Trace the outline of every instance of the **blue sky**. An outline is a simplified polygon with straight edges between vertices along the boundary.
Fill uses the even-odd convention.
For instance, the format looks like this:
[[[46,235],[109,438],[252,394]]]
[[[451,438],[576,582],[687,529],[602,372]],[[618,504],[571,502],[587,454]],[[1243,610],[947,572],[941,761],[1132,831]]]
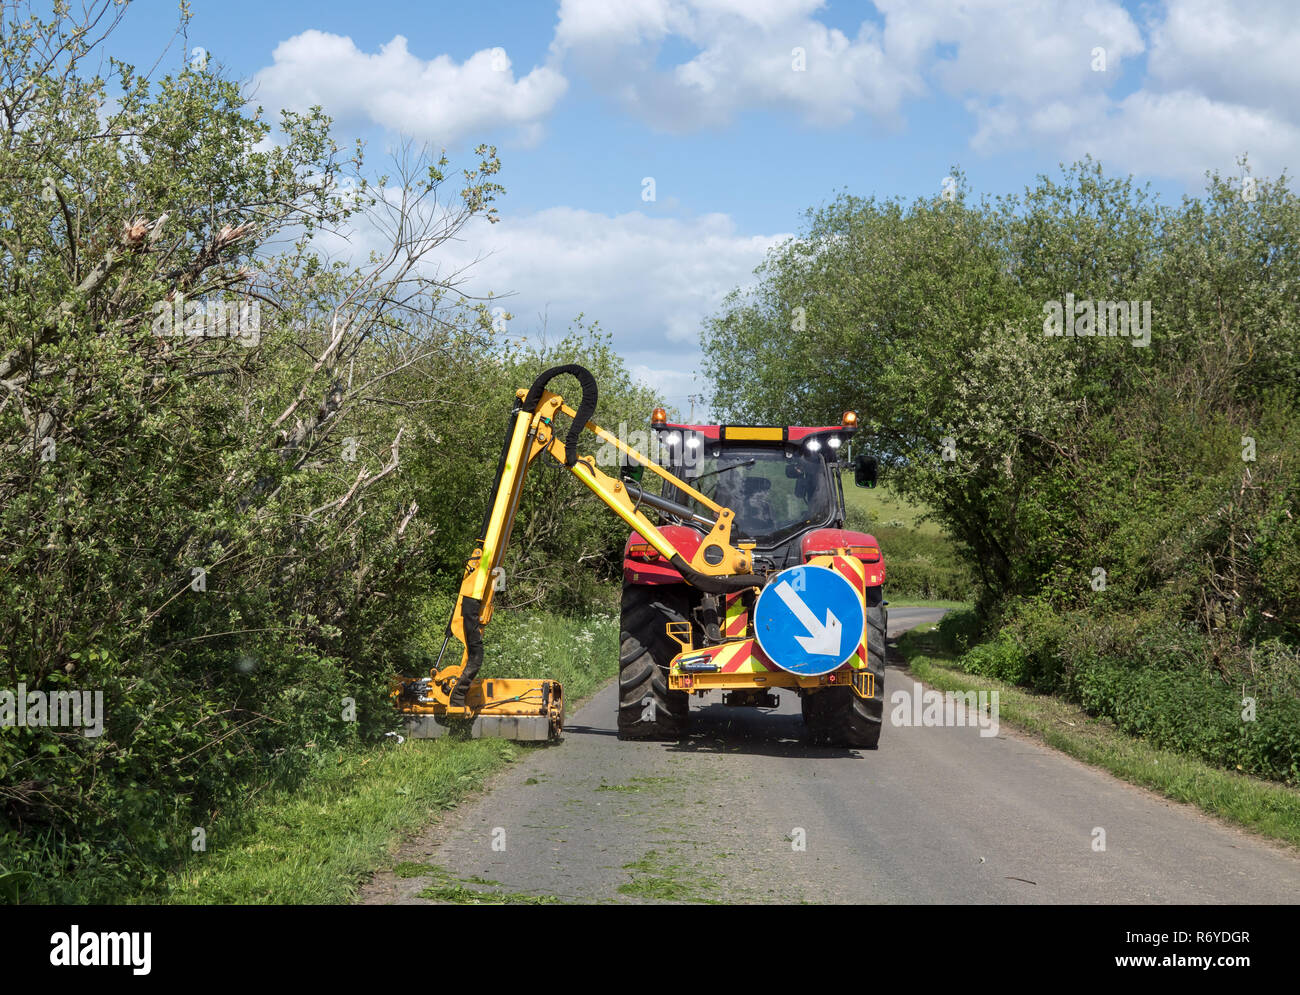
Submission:
[[[401,134],[445,148],[456,164],[479,142],[495,143],[503,158],[501,224],[474,232],[469,254],[491,253],[471,275],[471,289],[510,294],[511,333],[536,336],[545,310],[553,336],[579,311],[600,322],[637,372],[681,406],[708,386],[695,378],[700,323],[729,288],[746,282],[767,248],[798,229],[802,212],[843,190],[906,199],[935,195],[954,163],[964,168],[974,195],[1017,192],[1043,172],[1090,152],[1114,172],[1132,172],[1168,200],[1200,191],[1207,168],[1235,175],[1235,156],[1248,151],[1256,176],[1275,175],[1300,159],[1300,23],[1289,1],[1124,3],[1103,0],[1012,2],[753,0],[583,0],[411,4],[375,0],[362,4],[194,0],[187,41],[175,40],[163,66],[179,69],[187,46],[204,48],[267,107],[321,102],[336,119],[339,138],[365,137],[376,159]],[[171,39],[178,19],[174,3],[135,0],[108,50],[141,66],[150,65]],[[644,177],[654,177],[656,200],[642,199]]]

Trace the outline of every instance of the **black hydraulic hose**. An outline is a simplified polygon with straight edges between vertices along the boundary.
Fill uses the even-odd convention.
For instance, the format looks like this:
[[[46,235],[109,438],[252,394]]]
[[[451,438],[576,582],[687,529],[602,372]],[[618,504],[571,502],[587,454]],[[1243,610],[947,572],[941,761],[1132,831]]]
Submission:
[[[694,570],[680,554],[674,554],[670,562],[691,585],[709,593],[732,593],[764,584],[764,578],[754,574],[723,576],[707,575]],[[648,493],[635,484],[625,481],[624,484],[630,497],[637,501],[711,529],[714,522],[684,505],[659,496]]]
[[[524,410],[533,411],[549,381],[560,375],[569,374],[578,379],[582,392],[582,398],[565,440],[565,466],[572,469],[577,459],[576,443],[587,423],[595,414],[598,395],[597,385],[593,374],[583,366],[576,364],[567,364],[548,369],[535,380],[523,403]]]
[[[707,575],[694,570],[680,554],[674,554],[670,560],[671,565],[693,586],[708,593],[720,594],[740,592],[755,587],[762,587],[765,583],[765,578],[755,574],[735,575]]]
[[[449,704],[456,707],[465,707],[470,686],[476,677],[482,665],[484,652],[480,624],[481,600],[466,597],[461,599],[464,639],[467,651],[466,663],[449,697]]]

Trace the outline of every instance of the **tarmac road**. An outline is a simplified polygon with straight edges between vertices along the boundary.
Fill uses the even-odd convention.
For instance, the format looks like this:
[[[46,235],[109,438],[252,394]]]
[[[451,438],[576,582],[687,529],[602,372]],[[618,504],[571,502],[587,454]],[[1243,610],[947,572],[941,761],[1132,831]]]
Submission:
[[[971,727],[920,727],[889,724],[889,694],[914,682],[893,660],[886,674],[886,727],[875,752],[806,745],[798,698],[782,691],[779,709],[728,708],[714,696],[693,701],[691,737],[680,743],[618,742],[615,731],[615,684],[606,687],[568,718],[563,744],[532,752],[493,781],[485,794],[463,805],[404,847],[401,859],[434,865],[444,872],[414,878],[378,877],[361,890],[364,903],[426,903],[418,894],[432,883],[510,895],[585,902],[702,901],[849,903],[1295,903],[1300,900],[1300,857],[1091,768],[1004,727],[992,738]],[[941,609],[896,607],[889,611],[889,636],[942,615]],[[1094,849],[1098,829],[1105,831],[1105,850]]]

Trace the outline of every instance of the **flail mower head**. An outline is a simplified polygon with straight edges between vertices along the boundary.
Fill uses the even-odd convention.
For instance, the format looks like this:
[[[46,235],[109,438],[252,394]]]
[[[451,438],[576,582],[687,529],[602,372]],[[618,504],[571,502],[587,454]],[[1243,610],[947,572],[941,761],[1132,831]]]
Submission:
[[[392,693],[410,738],[438,738],[467,724],[472,738],[495,737],[523,741],[546,741],[561,736],[564,720],[564,703],[562,686],[558,681],[504,678],[489,678],[471,681],[462,704],[452,704],[452,696],[461,671],[461,667],[449,667],[432,676],[414,680],[401,679],[395,682]]]

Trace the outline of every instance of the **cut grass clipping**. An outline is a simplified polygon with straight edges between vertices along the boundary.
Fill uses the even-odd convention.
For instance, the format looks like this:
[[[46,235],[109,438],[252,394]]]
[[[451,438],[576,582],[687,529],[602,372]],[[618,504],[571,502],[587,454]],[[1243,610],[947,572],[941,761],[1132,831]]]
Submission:
[[[941,649],[930,625],[908,631],[897,642],[915,678],[941,691],[998,690],[1001,719],[1040,736],[1050,746],[1091,765],[1099,767],[1127,781],[1153,790],[1173,800],[1194,804],[1202,811],[1266,836],[1300,848],[1300,790],[1215,768],[1194,758],[1153,747],[1116,729],[1110,722],[1090,716],[1080,708],[1051,696],[1033,694],[1002,682],[956,670],[948,664],[953,658]]]
[[[702,876],[697,862],[674,862],[670,857],[655,850],[650,850],[639,859],[623,866],[631,879],[617,888],[619,894],[646,902],[666,902],[704,904],[716,904],[718,900],[708,894],[715,886],[711,878]]]
[[[443,868],[428,864],[399,864],[395,870],[401,877],[432,877],[434,882],[418,893],[418,897],[435,902],[462,905],[538,905],[557,904],[560,900],[552,896],[505,892],[499,891],[500,883],[477,876],[457,879]]]

